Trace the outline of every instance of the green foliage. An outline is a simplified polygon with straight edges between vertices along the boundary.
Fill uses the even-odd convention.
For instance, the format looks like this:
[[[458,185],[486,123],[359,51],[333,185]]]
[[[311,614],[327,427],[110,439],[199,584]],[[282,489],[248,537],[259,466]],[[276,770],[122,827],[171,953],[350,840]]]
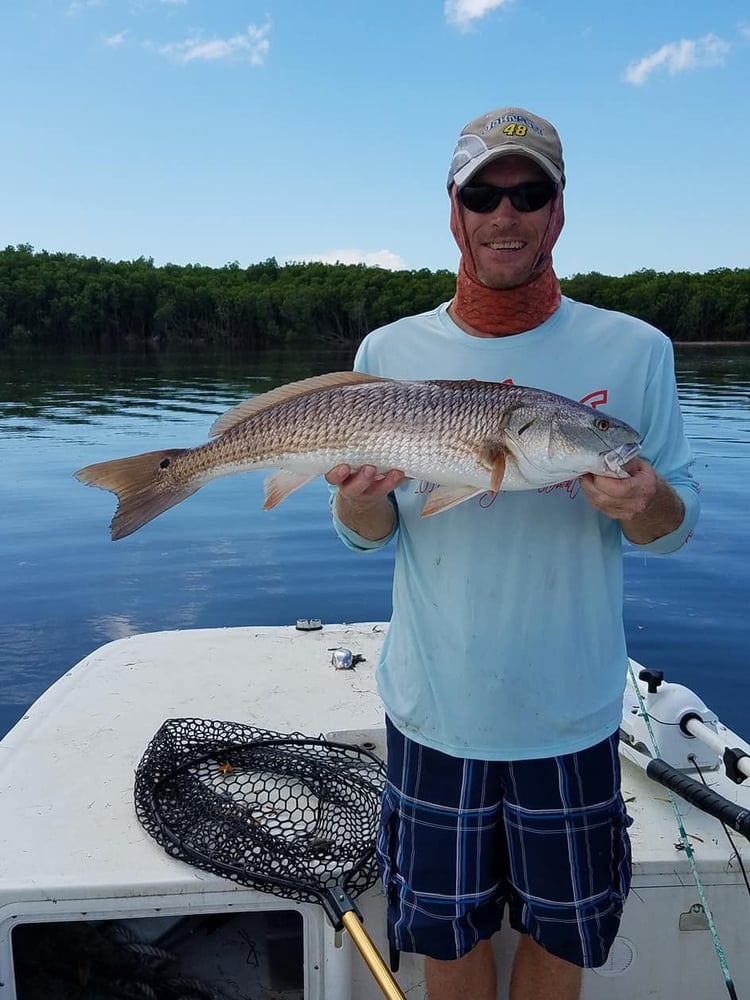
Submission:
[[[745,341],[750,339],[750,269],[733,269],[723,268],[701,274],[682,272],[658,272],[644,269],[622,277],[611,277],[594,272],[576,275],[561,282],[563,293],[574,299],[605,308],[621,311],[638,317],[662,330],[675,341],[685,342],[718,341]]]
[[[0,250],[0,342],[23,341],[95,348],[194,345],[264,347],[303,340],[326,344],[355,344],[371,329],[409,313],[434,307],[452,296],[456,277],[449,271],[390,271],[358,265],[292,263],[281,267],[273,257],[243,269],[234,261],[219,269],[195,265],[154,267],[152,259],[116,262],[67,254],[35,253],[29,245]]]
[[[219,269],[196,264],[155,266],[152,258],[116,262],[61,253],[36,252],[26,244],[0,250],[0,343],[32,343],[91,348],[132,348],[200,345],[251,348],[307,342],[333,345],[356,345],[368,331],[403,316],[430,309],[454,295],[455,275],[447,270],[390,271],[363,265],[292,263],[281,266],[273,257],[243,269],[236,260]],[[721,269],[704,274],[644,271],[616,278],[593,272],[562,280],[563,292],[575,299],[641,317],[679,341],[747,340],[750,326],[750,269]]]

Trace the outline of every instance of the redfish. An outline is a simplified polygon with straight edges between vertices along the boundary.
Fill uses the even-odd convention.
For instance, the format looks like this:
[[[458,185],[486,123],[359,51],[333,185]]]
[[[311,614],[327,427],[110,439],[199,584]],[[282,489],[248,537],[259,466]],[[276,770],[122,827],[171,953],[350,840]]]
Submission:
[[[398,468],[409,478],[439,484],[426,500],[421,516],[434,515],[486,491],[534,489],[577,478],[586,473],[622,478],[628,475],[622,467],[640,451],[639,433],[624,422],[568,398],[539,389],[504,383],[440,380],[418,381],[396,380],[343,371],[291,383],[245,401],[218,418],[210,430],[211,441],[193,448],[161,450],[90,465],[74,473],[81,482],[113,491],[120,501],[110,527],[113,541],[129,535],[160,514],[187,498],[212,479],[240,472],[268,468],[281,470],[264,481],[265,509],[273,508],[292,492],[340,463],[355,468],[370,464],[381,472]]]

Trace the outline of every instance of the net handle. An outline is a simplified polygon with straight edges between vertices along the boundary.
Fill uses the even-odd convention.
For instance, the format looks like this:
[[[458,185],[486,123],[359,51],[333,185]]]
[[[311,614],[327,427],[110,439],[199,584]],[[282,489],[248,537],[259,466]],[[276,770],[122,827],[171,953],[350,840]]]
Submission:
[[[389,1000],[406,1000],[405,996],[383,959],[356,913],[352,909],[342,914],[341,921],[384,995]]]

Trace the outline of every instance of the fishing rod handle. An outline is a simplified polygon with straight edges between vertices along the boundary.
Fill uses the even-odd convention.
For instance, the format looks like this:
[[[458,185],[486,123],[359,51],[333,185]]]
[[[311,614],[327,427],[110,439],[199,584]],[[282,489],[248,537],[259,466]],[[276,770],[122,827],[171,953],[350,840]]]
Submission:
[[[738,805],[658,758],[654,758],[647,764],[646,773],[650,778],[670,789],[687,801],[722,822],[750,840],[750,810]]]
[[[341,921],[349,934],[384,995],[389,1000],[406,1000],[405,995],[400,988],[355,912],[351,910],[342,914]]]

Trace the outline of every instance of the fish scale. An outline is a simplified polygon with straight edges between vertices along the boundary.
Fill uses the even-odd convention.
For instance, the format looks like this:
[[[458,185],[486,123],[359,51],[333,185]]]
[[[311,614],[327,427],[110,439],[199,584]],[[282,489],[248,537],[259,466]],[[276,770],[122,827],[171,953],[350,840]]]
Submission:
[[[638,432],[621,421],[565,397],[530,387],[477,381],[403,381],[345,372],[328,374],[277,388],[240,404],[215,421],[212,441],[194,448],[162,450],[91,465],[75,473],[82,482],[113,491],[120,501],[110,529],[113,539],[124,537],[219,476],[264,468],[281,470],[266,481],[266,509],[274,506],[300,486],[338,465],[375,466],[380,473],[399,468],[410,479],[427,480],[441,487],[426,499],[422,516],[437,514],[488,489],[521,490],[550,485],[588,473],[624,477],[623,465],[639,452]]]
[[[274,453],[279,464],[296,469],[329,469],[334,465],[344,463],[351,466],[374,465],[381,473],[393,468],[408,469],[411,478],[422,479],[440,469],[443,483],[463,483],[479,476],[489,486],[489,470],[480,466],[465,444],[479,433],[489,435],[489,420],[480,421],[484,409],[472,400],[461,400],[460,393],[447,391],[433,384],[388,382],[363,385],[357,391],[348,387],[320,394],[322,398],[306,397],[284,409],[265,411],[237,426],[236,432],[242,439],[240,450],[247,461],[253,440],[266,439],[269,448],[258,458],[261,463]]]
[[[211,452],[216,449],[223,455],[222,465],[236,464],[244,471],[260,468],[271,458],[280,466],[303,470],[327,470],[336,464],[375,465],[381,473],[395,467],[411,469],[414,478],[422,478],[439,464],[446,483],[467,482],[467,476],[483,476],[489,486],[489,472],[478,464],[463,444],[463,439],[482,428],[479,419],[483,409],[469,400],[461,407],[459,396],[425,383],[386,383],[361,386],[360,392],[345,388],[302,398],[284,407],[263,411],[226,432],[219,440],[195,450],[199,465],[212,465],[214,460]]]

